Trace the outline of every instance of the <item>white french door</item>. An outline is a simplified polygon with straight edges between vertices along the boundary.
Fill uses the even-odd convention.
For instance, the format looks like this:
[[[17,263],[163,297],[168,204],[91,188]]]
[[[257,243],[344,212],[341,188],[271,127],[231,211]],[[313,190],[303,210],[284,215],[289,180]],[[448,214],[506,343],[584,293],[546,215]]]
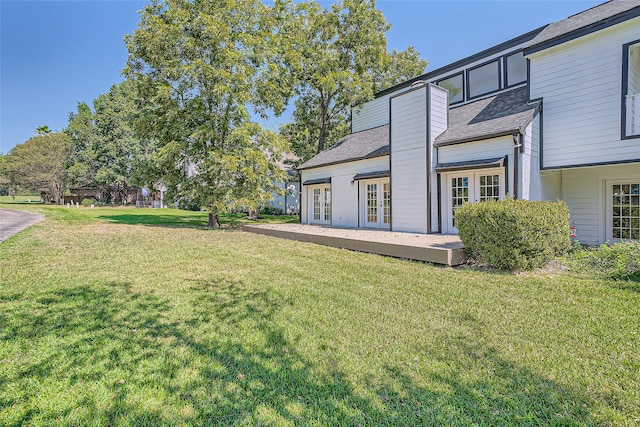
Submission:
[[[308,189],[311,193],[310,203],[311,205],[311,223],[322,224],[330,224],[331,220],[331,189],[329,184],[312,186]]]
[[[449,173],[445,175],[446,191],[446,199],[444,204],[446,207],[443,217],[443,233],[457,234],[455,213],[459,207],[466,203],[490,200],[496,200],[503,199],[505,194],[504,175],[504,171],[501,167],[500,169],[489,169]]]
[[[362,182],[363,196],[361,211],[362,213],[362,219],[361,223],[364,227],[371,228],[390,228],[390,183],[388,178],[383,179],[367,180]]]

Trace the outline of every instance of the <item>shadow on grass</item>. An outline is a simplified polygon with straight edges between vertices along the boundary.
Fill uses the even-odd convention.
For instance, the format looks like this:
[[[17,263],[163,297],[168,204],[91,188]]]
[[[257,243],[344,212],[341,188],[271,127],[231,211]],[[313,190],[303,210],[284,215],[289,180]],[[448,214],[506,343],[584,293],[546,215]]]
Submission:
[[[106,283],[43,292],[37,301],[22,299],[0,313],[0,349],[13,342],[12,352],[3,351],[3,364],[11,369],[0,375],[0,420],[3,425],[20,425],[35,418],[42,423],[120,425],[233,425],[237,424],[298,425],[485,425],[528,424],[587,425],[595,423],[587,409],[591,404],[579,393],[506,360],[483,343],[481,328],[471,316],[463,319],[467,332],[458,336],[438,336],[426,351],[426,364],[447,366],[434,372],[419,385],[405,369],[388,366],[383,379],[368,387],[376,396],[364,395],[337,366],[327,371],[318,368],[313,358],[300,353],[287,327],[275,318],[290,303],[275,291],[241,282],[197,281],[187,290],[189,297],[179,301],[167,294],[134,291],[129,283]],[[484,368],[483,380],[468,380],[466,368]],[[12,418],[2,420],[8,409]]]
[[[151,214],[125,214],[117,213],[97,216],[101,219],[116,223],[131,225],[141,225],[174,228],[194,228],[203,229],[207,228],[208,214],[205,212],[191,215]],[[237,214],[229,214],[227,215],[221,215],[219,219],[222,229],[239,229],[245,224],[276,223],[295,223],[299,222],[298,217],[280,216],[264,216],[263,218],[256,220],[247,219],[246,216]]]
[[[133,225],[142,225],[175,228],[205,228],[207,224],[207,216],[205,212],[201,215],[184,216],[167,214],[168,215],[148,214],[129,214],[116,213],[97,216],[97,218],[120,224]]]

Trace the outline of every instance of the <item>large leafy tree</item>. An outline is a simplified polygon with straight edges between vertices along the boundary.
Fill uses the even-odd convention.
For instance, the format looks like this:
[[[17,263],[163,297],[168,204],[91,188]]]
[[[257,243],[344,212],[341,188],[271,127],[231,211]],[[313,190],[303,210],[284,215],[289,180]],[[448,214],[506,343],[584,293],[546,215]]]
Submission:
[[[300,157],[306,159],[323,150],[349,132],[350,116],[351,109],[373,98],[375,92],[423,73],[428,63],[411,47],[401,52],[387,52],[385,33],[390,27],[381,12],[376,9],[374,0],[342,0],[325,9],[315,2],[295,4],[295,38],[296,48],[283,53],[297,82],[295,106],[291,122],[280,130],[291,142],[293,148]]]
[[[136,81],[140,100],[138,130],[147,137],[158,141],[157,170],[168,189],[167,196],[175,200],[185,200],[209,210],[209,225],[218,226],[218,214],[234,208],[254,208],[269,198],[272,191],[278,191],[275,182],[284,178],[276,162],[286,148],[286,141],[274,132],[264,130],[250,119],[250,107],[262,115],[270,111],[280,113],[286,105],[288,92],[283,80],[288,74],[281,72],[282,61],[277,60],[275,53],[282,36],[275,25],[279,21],[271,9],[258,0],[217,1],[213,0],[155,0],[141,12],[141,21],[136,31],[126,38],[129,56],[125,74]]]
[[[94,111],[85,103],[78,103],[77,112],[70,115],[67,131],[74,141],[72,156],[68,166],[69,177],[75,185],[90,185],[98,187],[106,202],[114,190],[124,200],[129,188],[135,184],[147,184],[143,177],[149,159],[155,148],[151,140],[139,137],[134,131],[136,112],[134,82],[127,80],[121,83],[113,85],[108,92],[96,98],[93,103]]]
[[[45,202],[54,201],[58,204],[62,204],[66,183],[66,176],[65,165],[69,156],[71,143],[69,137],[65,133],[58,132],[38,135],[12,148],[5,157],[2,168],[2,175],[9,184],[33,191],[39,191],[44,197]]]
[[[94,123],[94,113],[89,105],[84,102],[78,102],[77,111],[69,114],[69,119],[67,127],[65,131],[72,139],[72,144],[70,156],[67,166],[67,172],[70,185],[75,186],[94,185],[94,180],[97,166],[94,160],[94,153],[93,149],[97,139]]]

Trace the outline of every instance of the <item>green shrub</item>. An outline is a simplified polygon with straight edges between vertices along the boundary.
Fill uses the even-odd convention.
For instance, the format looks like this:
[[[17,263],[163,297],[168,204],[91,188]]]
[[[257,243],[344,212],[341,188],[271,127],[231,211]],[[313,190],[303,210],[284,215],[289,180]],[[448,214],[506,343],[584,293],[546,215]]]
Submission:
[[[280,208],[275,207],[269,205],[265,206],[264,206],[260,209],[260,213],[263,215],[283,215],[284,211]]]
[[[465,204],[456,211],[456,219],[460,237],[469,256],[477,261],[486,263],[497,268],[511,270],[525,270],[544,266],[553,258],[568,252],[571,248],[569,214],[568,206],[563,202],[535,201],[507,199],[499,201],[489,201]]]
[[[81,201],[81,206],[88,207],[96,204],[96,201],[92,198],[86,198]]]
[[[640,280],[640,241],[627,241],[614,244],[615,245],[604,244],[599,247],[586,249],[578,246],[573,252],[571,257],[574,262],[573,269],[589,269],[595,272],[614,279],[625,280]]]

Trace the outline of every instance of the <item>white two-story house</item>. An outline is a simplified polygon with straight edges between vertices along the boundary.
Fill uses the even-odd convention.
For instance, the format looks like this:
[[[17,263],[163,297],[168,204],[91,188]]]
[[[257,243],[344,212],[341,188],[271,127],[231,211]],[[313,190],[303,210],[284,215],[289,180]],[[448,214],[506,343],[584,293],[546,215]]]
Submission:
[[[566,200],[580,241],[592,244],[623,239],[640,239],[640,0],[608,2],[501,44],[378,93],[376,97],[353,111],[352,133],[328,149],[301,165],[301,222],[352,228],[371,228],[420,233],[456,233],[455,209],[467,202],[509,197],[533,200]]]

